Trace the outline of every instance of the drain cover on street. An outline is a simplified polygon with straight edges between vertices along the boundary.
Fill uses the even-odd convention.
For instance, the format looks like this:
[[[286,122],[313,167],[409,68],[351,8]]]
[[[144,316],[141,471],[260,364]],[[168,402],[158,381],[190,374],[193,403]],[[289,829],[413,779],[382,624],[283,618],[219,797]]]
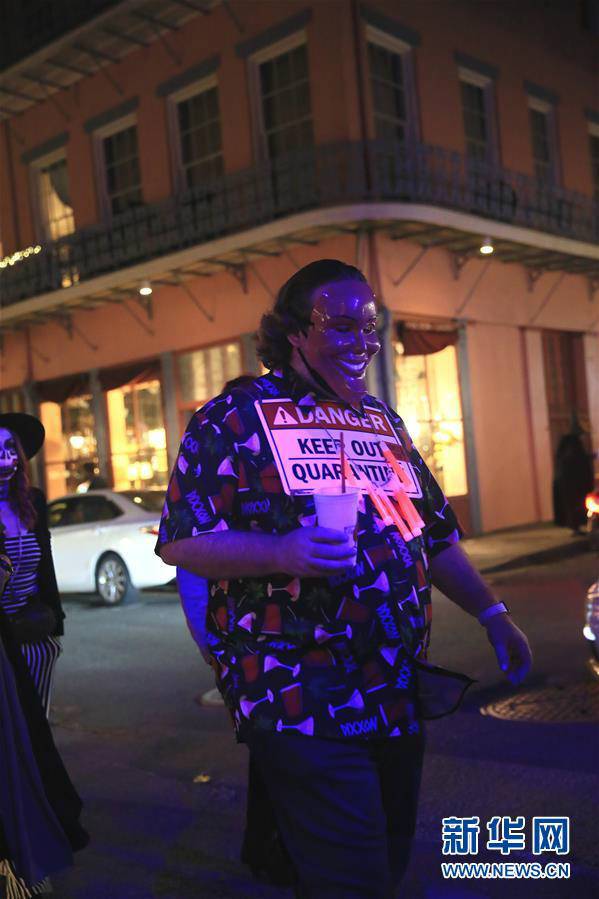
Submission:
[[[570,722],[599,722],[599,683],[586,683],[563,685],[552,685],[520,692],[506,698],[492,702],[481,708],[481,713],[498,718],[512,720],[565,723]]]

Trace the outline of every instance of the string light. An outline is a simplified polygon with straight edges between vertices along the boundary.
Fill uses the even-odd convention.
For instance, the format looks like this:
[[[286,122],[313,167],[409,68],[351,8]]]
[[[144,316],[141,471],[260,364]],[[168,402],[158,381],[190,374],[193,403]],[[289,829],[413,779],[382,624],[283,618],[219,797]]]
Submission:
[[[17,251],[10,255],[3,257],[0,261],[0,268],[5,268],[13,265],[27,258],[31,255],[35,255],[42,251],[42,245],[37,245],[35,246],[31,246],[23,250]]]

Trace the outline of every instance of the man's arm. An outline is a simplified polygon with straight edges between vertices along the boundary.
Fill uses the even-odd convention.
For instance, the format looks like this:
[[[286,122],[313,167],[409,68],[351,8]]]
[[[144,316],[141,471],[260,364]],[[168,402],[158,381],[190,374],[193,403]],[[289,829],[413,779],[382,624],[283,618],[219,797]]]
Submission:
[[[433,584],[452,601],[458,605],[465,611],[476,617],[484,610],[498,601],[492,592],[459,544],[454,544],[444,550],[430,560],[430,567]],[[501,613],[489,618],[485,623],[488,638],[494,648],[500,668],[514,685],[520,684],[530,669],[532,658],[530,648],[526,637],[514,623],[509,614]]]
[[[278,573],[285,573],[300,577],[319,577],[336,574],[350,567],[356,550],[348,541],[344,532],[320,527],[301,527],[281,536],[230,530],[200,535],[163,544],[159,551],[161,557],[166,564],[178,566],[206,578],[214,580],[244,577],[257,577]]]

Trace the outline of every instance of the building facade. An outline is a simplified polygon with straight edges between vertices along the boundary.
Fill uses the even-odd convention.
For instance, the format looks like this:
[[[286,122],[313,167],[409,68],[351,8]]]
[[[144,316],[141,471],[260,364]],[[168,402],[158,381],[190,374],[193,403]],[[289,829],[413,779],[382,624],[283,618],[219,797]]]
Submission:
[[[599,448],[599,109],[595,61],[597,26],[590,3],[523,5],[517,23],[504,3],[330,0],[224,3],[214,0],[99,2],[92,4],[45,3],[51,18],[34,20],[36,3],[10,4],[14,38],[0,74],[1,410],[24,409],[40,414],[48,435],[34,475],[51,498],[76,489],[90,460],[116,488],[163,487],[190,413],[238,374],[260,371],[252,336],[278,288],[298,267],[316,258],[339,257],[364,269],[379,299],[382,346],[369,386],[396,406],[470,534],[550,519],[554,450],[575,419],[583,426],[589,452]]]

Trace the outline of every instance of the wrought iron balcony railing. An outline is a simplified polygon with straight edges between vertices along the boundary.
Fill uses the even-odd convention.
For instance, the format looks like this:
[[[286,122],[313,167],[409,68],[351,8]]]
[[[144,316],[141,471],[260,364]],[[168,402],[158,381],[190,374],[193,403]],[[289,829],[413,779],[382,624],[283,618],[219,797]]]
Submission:
[[[300,212],[334,205],[381,201],[402,201],[443,207],[586,242],[599,242],[599,204],[588,197],[500,167],[474,161],[446,149],[422,144],[408,145],[376,141],[323,145],[294,153],[270,163],[225,176],[199,189],[195,188],[156,204],[142,206],[114,218],[111,223],[85,228],[43,247],[42,251],[0,271],[0,298],[4,306],[118,269]]]

